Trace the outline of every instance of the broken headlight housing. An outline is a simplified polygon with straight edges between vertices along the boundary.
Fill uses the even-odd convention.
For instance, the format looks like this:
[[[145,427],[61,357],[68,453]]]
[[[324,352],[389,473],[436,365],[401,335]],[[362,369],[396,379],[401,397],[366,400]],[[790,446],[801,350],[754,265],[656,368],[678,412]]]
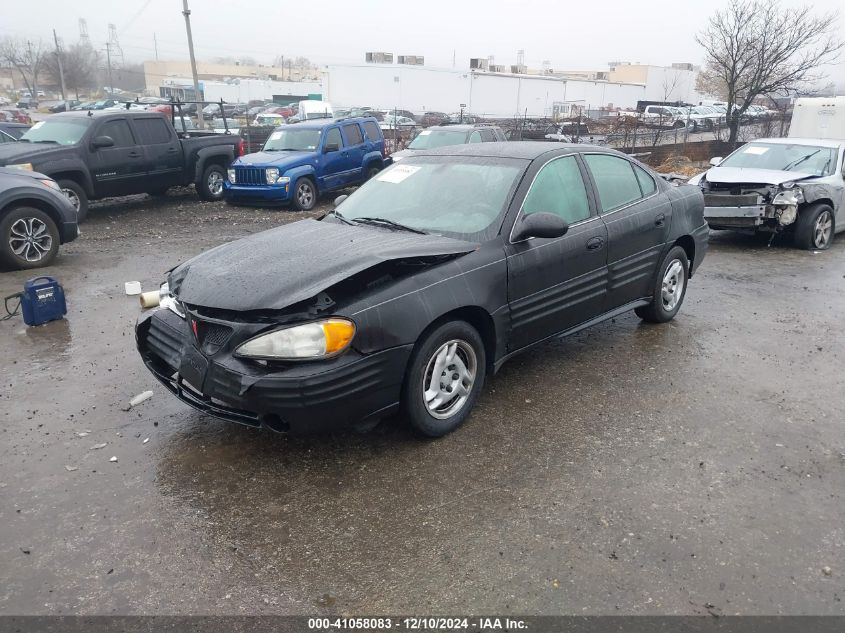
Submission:
[[[278,168],[273,167],[271,168],[267,168],[265,172],[266,182],[269,185],[285,185],[290,182],[290,178],[286,177],[280,177]]]
[[[804,202],[804,198],[803,191],[798,187],[793,186],[783,190],[776,194],[771,203],[776,206],[796,206]]]
[[[234,351],[236,356],[262,360],[303,360],[325,358],[337,355],[347,349],[355,333],[355,326],[352,321],[341,318],[330,318],[324,320],[278,329],[255,337],[243,344]]]

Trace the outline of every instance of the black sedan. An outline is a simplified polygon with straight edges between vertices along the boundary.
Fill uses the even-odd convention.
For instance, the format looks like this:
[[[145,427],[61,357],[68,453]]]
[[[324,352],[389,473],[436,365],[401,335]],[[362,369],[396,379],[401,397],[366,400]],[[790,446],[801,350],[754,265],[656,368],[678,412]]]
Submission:
[[[415,431],[438,437],[458,427],[469,415],[485,380],[511,356],[547,339],[571,333],[633,309],[644,321],[667,322],[680,310],[689,280],[706,254],[708,228],[703,218],[703,197],[697,187],[671,185],[634,160],[618,152],[597,147],[540,143],[483,143],[421,151],[375,176],[320,220],[303,220],[217,247],[171,270],[160,310],[141,316],[135,333],[143,362],[166,387],[192,407],[227,420],[284,431],[321,429],[343,422],[366,424],[401,410]]]
[[[0,266],[16,269],[28,269],[49,265],[56,257],[60,244],[72,241],[79,235],[76,210],[55,181],[40,173],[0,167]]]

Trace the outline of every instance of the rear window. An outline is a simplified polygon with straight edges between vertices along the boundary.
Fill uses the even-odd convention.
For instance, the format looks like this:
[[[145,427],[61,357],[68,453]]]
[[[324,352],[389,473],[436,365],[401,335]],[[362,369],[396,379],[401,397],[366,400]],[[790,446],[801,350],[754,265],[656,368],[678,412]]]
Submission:
[[[352,146],[361,144],[363,141],[363,137],[357,124],[353,123],[351,124],[343,125],[343,130],[349,145]]]
[[[135,126],[139,134],[141,144],[162,144],[170,142],[172,139],[166,122],[159,118],[138,118],[134,120]]]
[[[365,121],[363,125],[366,135],[371,141],[380,141],[381,139],[380,129],[376,123],[371,121]]]
[[[407,146],[411,149],[431,149],[437,147],[461,144],[465,143],[466,139],[466,132],[460,130],[440,131],[424,130]]]

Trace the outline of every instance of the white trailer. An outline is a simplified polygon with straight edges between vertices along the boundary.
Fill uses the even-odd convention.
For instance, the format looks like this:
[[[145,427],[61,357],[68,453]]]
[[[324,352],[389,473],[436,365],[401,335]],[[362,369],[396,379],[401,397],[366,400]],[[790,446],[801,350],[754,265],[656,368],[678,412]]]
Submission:
[[[835,97],[803,98],[797,99],[794,108],[788,137],[845,140],[845,95]]]

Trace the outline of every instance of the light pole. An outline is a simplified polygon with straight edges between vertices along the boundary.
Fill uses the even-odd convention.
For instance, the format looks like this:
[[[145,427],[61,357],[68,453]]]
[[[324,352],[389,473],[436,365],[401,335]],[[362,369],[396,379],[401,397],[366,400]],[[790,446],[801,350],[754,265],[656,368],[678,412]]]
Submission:
[[[183,15],[185,19],[187,36],[192,73],[193,85],[195,93],[195,100],[199,102],[199,86],[197,69],[194,51],[190,21],[190,16],[191,12],[188,6],[188,0],[183,0]],[[203,127],[203,119],[199,111],[199,104],[197,104],[198,116],[198,121],[197,125],[201,130]]]

